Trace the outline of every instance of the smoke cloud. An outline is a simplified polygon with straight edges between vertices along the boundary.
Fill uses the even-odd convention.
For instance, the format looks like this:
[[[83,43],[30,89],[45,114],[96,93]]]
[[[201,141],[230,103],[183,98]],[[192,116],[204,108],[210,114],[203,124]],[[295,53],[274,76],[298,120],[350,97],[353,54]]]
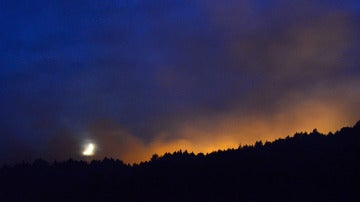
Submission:
[[[183,1],[99,1],[53,2],[38,0],[30,4],[25,1],[2,1],[0,8],[0,25],[4,31],[0,35],[2,54],[0,58],[0,150],[1,162],[28,160],[39,157],[49,159],[85,158],[80,155],[85,143],[94,142],[97,146],[94,158],[115,157],[131,163],[149,159],[153,153],[161,154],[181,149],[196,152],[209,152],[253,143],[258,140],[269,141],[302,131],[311,131],[315,128],[324,133],[354,124],[359,118],[360,92],[359,49],[360,45],[359,20],[359,4],[355,1],[262,1],[239,1],[229,0],[220,2],[211,0]]]

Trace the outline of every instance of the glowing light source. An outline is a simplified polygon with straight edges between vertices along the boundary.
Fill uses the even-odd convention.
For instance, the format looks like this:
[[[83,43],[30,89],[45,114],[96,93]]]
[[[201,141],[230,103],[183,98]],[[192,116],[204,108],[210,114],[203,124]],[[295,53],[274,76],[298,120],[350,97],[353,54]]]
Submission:
[[[85,148],[82,154],[85,156],[90,156],[94,155],[95,151],[95,145],[93,143],[89,143]]]

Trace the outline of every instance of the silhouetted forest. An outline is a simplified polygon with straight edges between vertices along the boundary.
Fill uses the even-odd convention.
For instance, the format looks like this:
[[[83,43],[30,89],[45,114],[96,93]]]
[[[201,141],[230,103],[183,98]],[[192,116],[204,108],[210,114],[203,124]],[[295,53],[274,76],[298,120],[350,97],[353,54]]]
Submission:
[[[3,166],[0,171],[0,201],[360,201],[360,121],[353,127],[345,127],[333,134],[323,135],[315,130],[309,134],[305,133],[297,133],[293,136],[271,142],[258,142],[253,146],[244,146],[234,149],[214,152],[206,155],[190,153],[186,151],[179,151],[172,154],[168,153],[162,156],[154,155],[150,161],[138,164],[128,165],[119,160],[106,158],[101,161],[84,162],[71,160],[51,163],[38,159],[31,164],[23,163],[12,166]]]

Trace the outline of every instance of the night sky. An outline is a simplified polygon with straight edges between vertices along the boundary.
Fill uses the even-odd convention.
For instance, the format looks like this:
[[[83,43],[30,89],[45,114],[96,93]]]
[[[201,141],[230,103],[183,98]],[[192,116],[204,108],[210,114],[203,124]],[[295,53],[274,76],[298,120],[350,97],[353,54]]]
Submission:
[[[258,140],[269,141],[302,131],[312,131],[315,127],[321,132],[335,131],[343,126],[351,126],[360,118],[360,3],[356,0],[185,0],[75,0],[0,0],[0,162],[11,162],[34,159],[40,157],[48,160],[81,159],[84,147],[89,143],[96,145],[94,158],[114,157],[131,163],[149,159],[153,153],[172,152],[179,149],[205,153],[215,150],[253,143]]]

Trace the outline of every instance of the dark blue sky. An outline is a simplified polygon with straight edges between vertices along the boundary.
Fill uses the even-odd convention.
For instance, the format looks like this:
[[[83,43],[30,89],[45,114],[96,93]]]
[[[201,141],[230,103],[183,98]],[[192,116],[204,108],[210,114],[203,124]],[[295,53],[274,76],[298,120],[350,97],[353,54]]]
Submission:
[[[336,129],[343,125],[351,125],[359,118],[360,90],[359,50],[360,40],[360,7],[358,1],[248,0],[241,1],[189,0],[159,1],[145,0],[91,1],[5,0],[0,2],[0,127],[0,161],[15,161],[40,157],[48,159],[78,157],[85,142],[94,141],[98,146],[97,157],[110,156],[123,158],[127,161],[143,160],[150,157],[152,153],[178,149],[189,149],[197,152],[252,143],[256,140],[270,140],[288,135],[298,130],[310,130],[316,127],[325,132]]]

